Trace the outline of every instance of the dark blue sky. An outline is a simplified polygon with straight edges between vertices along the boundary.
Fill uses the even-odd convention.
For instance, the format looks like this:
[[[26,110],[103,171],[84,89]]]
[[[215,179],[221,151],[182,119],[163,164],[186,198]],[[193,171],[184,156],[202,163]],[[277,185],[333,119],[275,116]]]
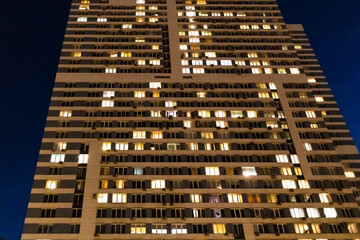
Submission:
[[[20,239],[25,214],[45,121],[64,33],[70,4],[70,0],[2,0],[0,4],[0,27],[1,33],[0,44],[0,152],[0,238],[7,240],[13,240]],[[359,124],[360,104],[360,0],[278,0],[286,22],[303,24],[317,55],[356,143],[360,145],[360,128]]]

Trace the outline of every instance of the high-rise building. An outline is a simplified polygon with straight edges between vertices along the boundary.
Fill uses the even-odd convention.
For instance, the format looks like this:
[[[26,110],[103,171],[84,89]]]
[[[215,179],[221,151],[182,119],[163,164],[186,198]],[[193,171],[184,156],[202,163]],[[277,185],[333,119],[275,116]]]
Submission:
[[[360,183],[360,165],[358,152],[302,27],[298,25],[286,25],[275,0],[73,0],[30,199],[22,240],[82,240],[133,239],[224,240],[228,239],[265,240],[275,239],[292,240],[360,240]]]

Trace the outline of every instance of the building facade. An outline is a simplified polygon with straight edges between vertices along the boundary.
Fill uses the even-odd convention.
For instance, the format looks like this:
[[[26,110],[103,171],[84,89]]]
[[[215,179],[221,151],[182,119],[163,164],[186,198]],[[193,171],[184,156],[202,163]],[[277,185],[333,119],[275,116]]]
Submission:
[[[262,240],[278,239],[289,240],[359,240],[360,222],[360,169],[359,154],[301,25],[286,25],[275,0],[73,0],[30,199],[22,240],[72,240],[139,239],[220,240],[231,239]]]

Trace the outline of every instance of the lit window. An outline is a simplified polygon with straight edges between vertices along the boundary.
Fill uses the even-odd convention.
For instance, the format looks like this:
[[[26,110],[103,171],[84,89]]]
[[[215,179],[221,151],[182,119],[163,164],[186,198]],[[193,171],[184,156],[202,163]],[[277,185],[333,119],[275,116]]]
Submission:
[[[242,167],[242,175],[245,176],[256,176],[257,174],[255,167]]]
[[[313,128],[319,128],[318,124],[316,123],[310,123],[310,127]]]
[[[197,92],[197,97],[200,98],[205,98],[206,97],[206,93],[204,92]]]
[[[292,217],[293,218],[304,218],[305,216],[304,210],[301,208],[290,208],[289,211],[290,209],[290,213]]]
[[[153,139],[162,139],[163,137],[163,132],[159,131],[152,131],[150,136],[152,140]]]
[[[89,155],[87,154],[79,154],[78,159],[78,163],[81,164],[87,164],[88,162]]]
[[[112,203],[126,203],[127,201],[127,196],[126,194],[118,193],[113,193],[112,196]]]
[[[103,97],[109,98],[114,97],[115,97],[115,91],[104,91],[103,93]]]
[[[310,187],[309,182],[306,180],[298,180],[299,188],[302,189],[309,189]]]
[[[119,151],[128,150],[128,143],[116,143],[115,146],[115,150]]]
[[[281,174],[284,175],[292,175],[292,171],[291,168],[281,168]]]
[[[215,111],[215,117],[220,117],[218,118],[226,117],[226,112],[224,111]]]
[[[191,125],[191,121],[183,121],[183,124],[185,128],[191,128],[192,124]]]
[[[161,111],[151,111],[151,117],[161,117]]]
[[[133,174],[136,175],[143,175],[143,168],[134,168],[133,170]]]
[[[204,68],[193,68],[193,73],[196,74],[201,74],[205,73],[205,72]]]
[[[327,112],[325,111],[321,111],[322,116],[326,116],[327,114]]]
[[[114,107],[114,101],[108,100],[102,100],[102,107]]]
[[[125,181],[123,180],[117,180],[113,181],[115,182],[115,187],[118,189],[123,189],[125,186]]]
[[[145,96],[145,91],[134,91],[134,97],[139,98],[144,98]]]
[[[78,17],[77,20],[77,22],[87,22],[87,18],[85,17]]]
[[[242,195],[237,193],[228,193],[228,202],[231,203],[241,203],[243,202]]]
[[[252,68],[252,73],[255,74],[261,74],[262,72],[261,68]]]
[[[296,184],[294,180],[282,180],[282,185],[284,189],[296,189]]]
[[[166,101],[165,103],[165,107],[176,107],[177,106],[177,102],[171,101]]]
[[[146,137],[146,131],[133,131],[133,139],[145,139]]]
[[[230,60],[220,60],[220,64],[224,66],[232,66],[232,61]]]
[[[315,97],[316,102],[324,102],[324,98],[322,97]]]
[[[278,123],[277,122],[267,121],[266,122],[266,126],[272,128],[278,128]]]
[[[153,224],[152,227],[152,234],[167,234],[167,225],[165,224]]]
[[[65,154],[51,154],[50,161],[50,162],[55,163],[64,162],[65,158]]]
[[[132,55],[132,53],[130,52],[121,52],[121,55],[119,56],[124,57],[131,57]]]
[[[304,175],[302,173],[302,171],[300,167],[294,167],[295,174],[298,176]]]
[[[301,45],[295,45],[294,48],[298,50],[298,49],[302,49]]]
[[[123,24],[122,27],[124,29],[131,29],[132,28],[132,24]]]
[[[152,45],[152,50],[159,50],[159,45]]]
[[[76,52],[72,53],[72,56],[75,57],[81,57],[82,55],[82,53],[80,52]]]
[[[308,82],[311,83],[316,83],[316,79],[314,78],[308,78]]]
[[[297,233],[301,233],[301,234],[305,233],[309,233],[309,228],[308,224],[304,224],[306,223],[302,224],[294,224],[295,232]]]
[[[140,151],[138,150],[144,150],[144,144],[142,143],[134,143],[134,150]]]
[[[146,61],[144,60],[137,60],[137,65],[141,66],[146,65]]]
[[[337,218],[337,212],[335,208],[325,208],[323,209],[324,211],[325,217],[328,218]]]
[[[272,92],[271,94],[273,99],[279,99],[278,93],[276,92]]]
[[[271,29],[271,26],[269,25],[263,25],[263,29]]]
[[[111,150],[111,143],[109,142],[104,142],[102,145],[102,149],[103,151],[107,151]]]
[[[108,201],[108,194],[106,193],[100,193],[98,194],[97,195],[97,203],[107,203]]]
[[[240,25],[240,29],[250,29],[249,25]]]
[[[222,234],[226,233],[226,231],[225,224],[213,224],[213,230],[214,234]]]
[[[161,82],[150,82],[149,84],[149,88],[161,88]]]
[[[180,45],[180,50],[187,50],[188,49],[187,45]]]
[[[307,214],[309,218],[319,218],[320,216],[320,214],[317,208],[306,208]]]
[[[190,72],[190,68],[183,68],[182,71],[183,74],[189,74]]]
[[[320,224],[311,224],[311,226],[313,233],[317,234],[315,233],[321,233],[321,231]],[[315,239],[318,240],[322,240],[320,239]],[[321,239],[324,240],[326,239]]]
[[[160,65],[160,60],[150,60],[149,63],[151,65]]]
[[[108,187],[108,180],[100,180],[100,184],[99,188],[102,189],[107,189]]]
[[[150,5],[149,10],[158,10],[158,7],[156,6],[151,6]]]
[[[312,145],[309,143],[305,143],[303,144],[306,151],[312,151]]]
[[[46,189],[51,189],[52,190],[57,188],[57,181],[55,180],[47,180],[46,185]]]
[[[131,234],[146,234],[146,225],[144,224],[131,224]]]
[[[118,54],[116,53],[110,53],[110,57],[113,58],[118,57]]]
[[[251,25],[251,28],[254,29],[259,29],[259,25]]]
[[[228,123],[225,121],[216,121],[216,127],[219,128],[227,128],[228,127]]]
[[[240,118],[244,116],[242,111],[231,111],[231,117],[234,118]]]
[[[198,144],[196,143],[188,143],[187,146],[188,144],[188,149],[194,151],[200,150],[198,148]]]
[[[185,66],[189,65],[189,61],[187,60],[181,60],[181,65]]]
[[[171,227],[171,233],[174,234],[187,234],[187,228],[185,224],[172,224]]]
[[[294,164],[300,164],[300,163],[299,159],[297,155],[290,155],[291,162]]]
[[[67,147],[67,143],[63,142],[59,142],[58,144],[57,142],[57,149],[63,151],[65,151]]]
[[[288,157],[287,155],[277,155],[275,156],[277,161],[278,162],[285,163],[289,162]]]
[[[257,58],[258,57],[257,53],[248,53],[248,58]]]
[[[145,4],[145,0],[136,0],[136,4]]]
[[[198,194],[191,194],[191,202],[194,203],[199,203],[203,202],[202,199],[202,195]]]
[[[266,74],[272,74],[273,72],[271,68],[264,68],[265,75]]]
[[[352,171],[345,171],[344,173],[347,178],[355,178],[355,173]]]
[[[167,150],[180,150],[180,144],[176,143],[167,143]]]
[[[223,151],[228,151],[229,149],[229,144],[227,143],[220,143],[220,150]]]
[[[251,62],[250,60],[250,65],[253,66],[260,66],[260,64],[261,66],[260,61],[258,61],[252,60]]]
[[[257,111],[247,111],[247,117],[249,118],[253,118],[257,117]]]
[[[206,117],[210,117],[210,111],[203,110],[199,110],[198,113],[199,116],[205,118]]]
[[[212,36],[212,32],[210,31],[202,31],[201,34],[203,36]]]
[[[205,167],[206,176],[207,175],[220,175],[219,168],[217,167]]]
[[[203,61],[201,60],[192,60],[192,65],[203,65]]]
[[[205,57],[211,58],[215,58],[216,57],[216,53],[214,52],[205,52]]]
[[[316,118],[316,115],[314,111],[305,111],[306,117],[309,118]]]
[[[117,72],[116,68],[106,68],[105,71],[105,73],[111,73],[109,74],[116,73]]]
[[[135,42],[140,43],[144,43],[145,41],[145,39],[143,38],[137,38],[136,37]]]
[[[259,92],[258,94],[259,98],[269,98],[269,96],[270,98],[269,93]]]
[[[165,113],[166,117],[177,117],[177,111],[166,111]]]
[[[291,75],[292,74],[300,74],[300,70],[297,68],[290,68]]]
[[[246,14],[242,12],[237,12],[237,16],[246,17]]]
[[[245,66],[246,64],[246,62],[244,61],[236,60],[235,63],[235,65],[241,66]]]
[[[97,18],[97,22],[107,22],[107,18]]]
[[[165,188],[165,180],[151,180],[151,188],[154,189],[161,189]]]
[[[59,117],[71,117],[72,115],[72,111],[60,111]]]
[[[348,223],[347,227],[350,234],[351,233],[359,233],[359,231],[356,223]],[[357,238],[356,240],[358,240]]]
[[[279,74],[287,74],[286,69],[284,68],[279,68],[277,69],[278,73]]]
[[[90,6],[89,8],[89,5],[80,5],[79,8],[79,10],[89,10]]]
[[[330,194],[326,193],[319,193],[319,196],[321,203],[328,203],[332,202]]]
[[[277,89],[275,83],[269,83],[269,88],[272,90],[276,90]]]

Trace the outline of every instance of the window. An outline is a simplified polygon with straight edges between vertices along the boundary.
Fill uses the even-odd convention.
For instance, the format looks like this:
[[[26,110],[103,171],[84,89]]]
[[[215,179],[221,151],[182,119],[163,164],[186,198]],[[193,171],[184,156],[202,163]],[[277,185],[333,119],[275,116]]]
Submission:
[[[161,117],[161,111],[151,111],[151,117]]]
[[[117,73],[116,68],[106,68],[105,71],[105,73],[116,73],[116,71]]]
[[[264,68],[265,75],[266,74],[272,74],[273,72],[274,71],[270,68]]]
[[[224,111],[215,111],[215,117],[221,118],[226,117],[226,112]]]
[[[312,145],[309,143],[305,143],[303,144],[306,151],[312,151]]]
[[[191,194],[191,202],[194,203],[199,203],[203,202],[202,199],[202,195],[198,194]]]
[[[151,65],[160,65],[160,60],[150,60],[149,63]]]
[[[315,97],[316,102],[324,102],[324,98],[322,97],[316,96],[318,97]]]
[[[163,132],[161,131],[152,131],[150,135],[150,138],[153,139],[162,139],[163,137]]]
[[[71,55],[74,57],[81,57],[82,55],[82,53],[80,52],[75,52]]]
[[[209,117],[210,117],[210,111],[200,110],[199,109],[198,114],[199,116],[204,118]]]
[[[125,187],[125,181],[123,180],[115,180],[114,183],[115,181],[115,186],[117,189],[121,189]]]
[[[50,162],[55,163],[64,162],[65,158],[65,154],[51,154],[50,161]]]
[[[255,111],[247,111],[247,115],[249,118],[253,118],[257,117],[257,112]]]
[[[176,107],[177,106],[177,102],[175,101],[166,101],[165,103],[165,107]]]
[[[285,163],[289,162],[288,157],[287,155],[277,155],[275,156],[277,161],[278,162]]]
[[[227,128],[228,127],[228,123],[225,121],[216,121],[216,127],[219,128]]]
[[[213,139],[213,133],[211,132],[201,132],[201,138],[206,139]]]
[[[315,233],[321,233],[321,231],[320,224],[311,224],[311,226],[313,233],[317,234]]]
[[[152,224],[152,234],[167,234],[167,225],[165,224]]]
[[[103,97],[109,98],[114,97],[115,97],[115,91],[104,91],[103,93]]]
[[[252,73],[255,74],[261,74],[262,72],[261,68],[252,68]]]
[[[248,53],[248,58],[257,58],[258,57],[257,53]]]
[[[113,193],[112,196],[112,203],[126,203],[127,201],[127,196],[126,194],[118,193]]]
[[[188,145],[188,150],[196,151],[200,149],[198,149],[198,144],[196,143],[190,143],[186,144]]]
[[[305,216],[304,210],[301,208],[290,208],[290,213],[293,219],[294,218],[304,218]]]
[[[290,155],[291,162],[294,164],[300,164],[300,162],[298,156],[293,154],[294,155]]]
[[[298,180],[299,188],[302,189],[309,189],[310,188],[309,184],[307,180]]]
[[[77,22],[87,22],[87,17],[78,17],[77,20]]]
[[[88,162],[89,155],[87,154],[79,154],[78,159],[78,163],[81,164],[87,164]]]
[[[242,195],[237,193],[228,193],[228,202],[231,203],[241,203],[243,202]]]
[[[196,74],[201,74],[205,73],[205,72],[204,68],[193,68],[193,73]]]
[[[108,100],[102,100],[102,107],[114,107],[114,101]]]
[[[304,234],[305,233],[309,233],[309,228],[308,224],[304,224],[306,223],[302,224],[294,224],[295,232],[298,233]]]
[[[144,150],[144,144],[142,143],[134,143],[134,150]]]
[[[131,234],[146,234],[146,225],[144,224],[132,224],[131,227]]]
[[[220,175],[219,170],[219,168],[217,167],[205,167],[206,176],[207,175]]]
[[[193,122],[189,121],[183,121],[183,124],[185,128],[191,128],[192,123],[191,125],[191,123]]]
[[[229,145],[228,143],[220,143],[220,150],[222,151],[226,151],[230,150]]]
[[[171,233],[174,234],[187,234],[187,229],[185,224],[172,224],[171,227]]]
[[[47,180],[46,185],[46,189],[50,189],[52,190],[57,188],[57,183],[59,183],[55,180]]]
[[[285,68],[279,68],[277,69],[278,73],[279,74],[286,74],[287,73]]]
[[[317,208],[306,208],[307,214],[309,218],[320,218],[320,214]]]
[[[316,83],[316,79],[314,78],[308,78],[308,82],[311,83]]]
[[[326,208],[322,209],[324,210],[325,217],[328,218],[336,218],[337,216],[337,212],[335,208]]]
[[[181,72],[185,74],[190,73],[190,68],[184,68],[181,70],[183,71]]]
[[[116,143],[115,146],[115,150],[120,151],[128,150],[128,143]]]
[[[355,173],[352,171],[345,171],[344,173],[347,178],[355,178]]]
[[[71,117],[72,115],[72,111],[60,111],[59,117]]]
[[[291,168],[281,168],[281,174],[284,175],[292,175],[292,171]]]
[[[133,131],[133,139],[145,139],[146,137],[146,131]]]
[[[154,189],[164,189],[165,187],[165,180],[151,180],[151,188]]]
[[[133,174],[136,175],[143,175],[143,168],[134,168],[133,170]]]
[[[211,58],[215,58],[216,57],[216,53],[214,52],[205,52],[205,57]]]
[[[309,118],[316,118],[316,115],[314,111],[305,111],[306,117]]]
[[[132,28],[132,24],[123,24],[122,27],[124,29],[131,29]]]
[[[204,92],[197,92],[197,97],[200,98],[205,98],[206,97],[206,93]]]
[[[109,142],[104,142],[102,145],[102,150],[105,151],[110,151],[111,149],[111,143]]]
[[[222,234],[226,233],[226,229],[224,224],[213,224],[213,230],[214,234]]]
[[[134,91],[134,97],[139,98],[144,98],[145,96],[145,91]]]
[[[330,194],[326,193],[319,193],[319,196],[321,203],[328,203],[332,202]]]
[[[161,82],[150,82],[149,84],[149,88],[161,88]]]
[[[231,117],[234,118],[240,118],[244,116],[242,111],[231,111]]]
[[[292,74],[300,74],[300,72],[298,68],[290,68],[291,75]]]
[[[113,58],[114,58],[118,57],[118,53],[114,52],[112,53],[110,53],[110,57]]]
[[[296,184],[294,180],[282,180],[282,185],[284,189],[296,189]]]
[[[255,167],[242,167],[242,175],[245,176],[253,176],[257,175],[257,173]]]
[[[230,60],[220,60],[220,64],[224,66],[232,66],[232,61]]]
[[[177,111],[166,111],[165,113],[166,117],[177,117]]]
[[[107,22],[107,18],[97,18],[97,22]]]
[[[187,45],[180,45],[180,50],[188,50],[188,49]]]
[[[347,225],[349,233],[359,233],[359,231],[356,223],[348,223],[348,227]]]
[[[97,202],[100,203],[107,203],[108,201],[108,194],[106,193],[101,193],[97,194]]]
[[[146,65],[146,61],[144,60],[137,60],[137,65],[141,66]]]

